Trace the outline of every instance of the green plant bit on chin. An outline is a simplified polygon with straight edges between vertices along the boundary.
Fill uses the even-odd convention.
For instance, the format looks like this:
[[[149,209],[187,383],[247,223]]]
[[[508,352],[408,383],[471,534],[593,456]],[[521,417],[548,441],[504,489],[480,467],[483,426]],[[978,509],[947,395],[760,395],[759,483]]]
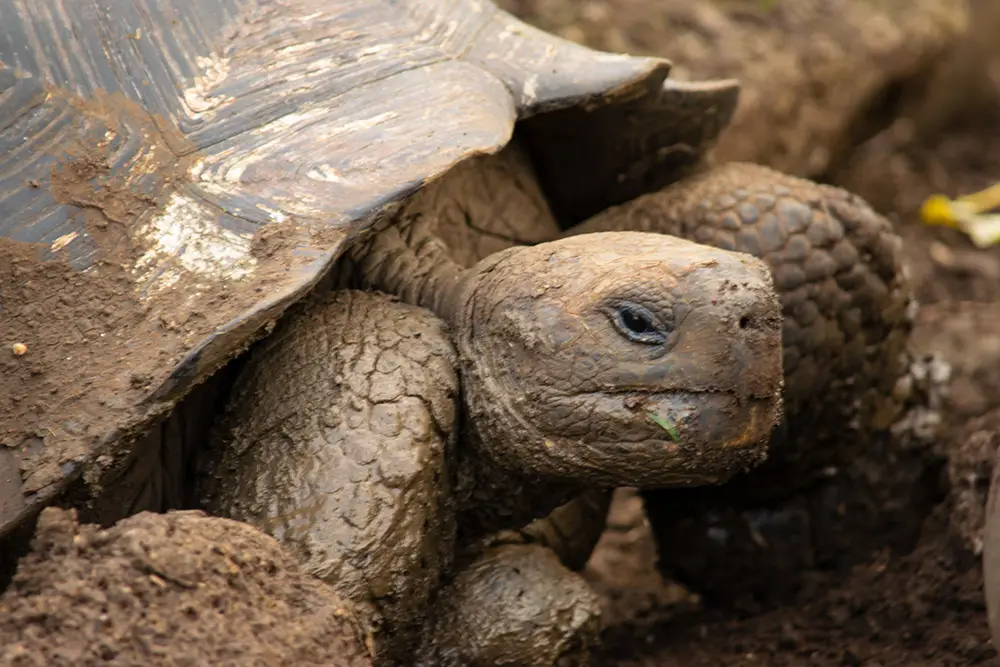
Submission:
[[[679,435],[675,427],[665,418],[659,416],[652,412],[648,412],[648,414],[653,421],[667,432],[671,439],[676,443],[680,443]]]

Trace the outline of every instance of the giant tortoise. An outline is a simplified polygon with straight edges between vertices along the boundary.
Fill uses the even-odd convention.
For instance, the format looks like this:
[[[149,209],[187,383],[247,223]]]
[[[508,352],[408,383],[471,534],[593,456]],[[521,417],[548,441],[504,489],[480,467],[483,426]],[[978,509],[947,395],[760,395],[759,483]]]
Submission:
[[[613,487],[672,488],[717,484],[760,463],[811,462],[825,424],[868,420],[869,398],[891,382],[905,335],[908,294],[896,237],[887,222],[851,194],[746,164],[711,165],[707,153],[738,102],[735,81],[681,82],[668,79],[668,61],[594,52],[529,27],[483,0],[0,0],[0,107],[3,175],[0,211],[4,399],[0,419],[0,531],[7,532],[56,499],[107,523],[141,510],[198,506],[254,525],[277,538],[313,572],[367,611],[381,659],[444,664],[566,664],[585,656],[597,630],[597,603],[577,573],[596,541]]]

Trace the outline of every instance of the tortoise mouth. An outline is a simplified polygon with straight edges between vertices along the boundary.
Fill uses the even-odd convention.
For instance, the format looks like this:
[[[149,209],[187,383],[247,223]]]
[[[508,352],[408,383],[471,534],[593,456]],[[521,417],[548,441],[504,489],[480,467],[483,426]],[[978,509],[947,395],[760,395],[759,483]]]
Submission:
[[[781,401],[778,395],[763,397],[746,396],[733,392],[674,392],[666,395],[658,396],[647,403],[646,412],[650,419],[663,431],[666,438],[678,443],[686,442],[705,448],[739,449],[757,446],[766,442],[780,416]]]
[[[737,473],[759,465],[767,456],[771,434],[781,417],[781,396],[749,397],[727,392],[670,392],[661,394],[617,397],[619,410],[623,404],[628,416],[619,434],[595,438],[592,442],[577,441],[573,455],[579,457],[591,472],[603,477],[602,482],[612,486],[633,486],[643,488],[708,485],[723,483]]]

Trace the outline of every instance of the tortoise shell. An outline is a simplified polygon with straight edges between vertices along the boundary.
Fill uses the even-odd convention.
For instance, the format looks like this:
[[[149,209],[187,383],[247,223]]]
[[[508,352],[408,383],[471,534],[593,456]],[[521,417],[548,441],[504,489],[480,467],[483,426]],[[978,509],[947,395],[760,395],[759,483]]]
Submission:
[[[346,242],[462,160],[499,151],[517,131],[522,135],[556,215],[567,225],[676,178],[700,159],[732,116],[739,88],[731,81],[688,83],[668,80],[668,61],[595,52],[534,29],[482,0],[0,0],[0,338],[4,395],[0,423],[0,536],[79,479],[98,485],[129,456],[136,439],[199,383],[267,332],[284,310],[309,291],[334,263]]]

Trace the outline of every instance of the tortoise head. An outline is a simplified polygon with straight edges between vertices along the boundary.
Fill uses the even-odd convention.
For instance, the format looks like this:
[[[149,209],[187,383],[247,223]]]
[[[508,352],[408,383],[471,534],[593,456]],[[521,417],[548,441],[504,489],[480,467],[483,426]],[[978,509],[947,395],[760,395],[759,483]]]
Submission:
[[[534,477],[591,484],[653,487],[719,482],[765,458],[770,433],[780,417],[782,380],[780,307],[767,267],[751,256],[702,246],[665,235],[630,232],[584,234],[527,248],[515,248],[487,257],[471,271],[453,322],[463,367],[463,383],[470,420],[486,455],[503,467]]]

